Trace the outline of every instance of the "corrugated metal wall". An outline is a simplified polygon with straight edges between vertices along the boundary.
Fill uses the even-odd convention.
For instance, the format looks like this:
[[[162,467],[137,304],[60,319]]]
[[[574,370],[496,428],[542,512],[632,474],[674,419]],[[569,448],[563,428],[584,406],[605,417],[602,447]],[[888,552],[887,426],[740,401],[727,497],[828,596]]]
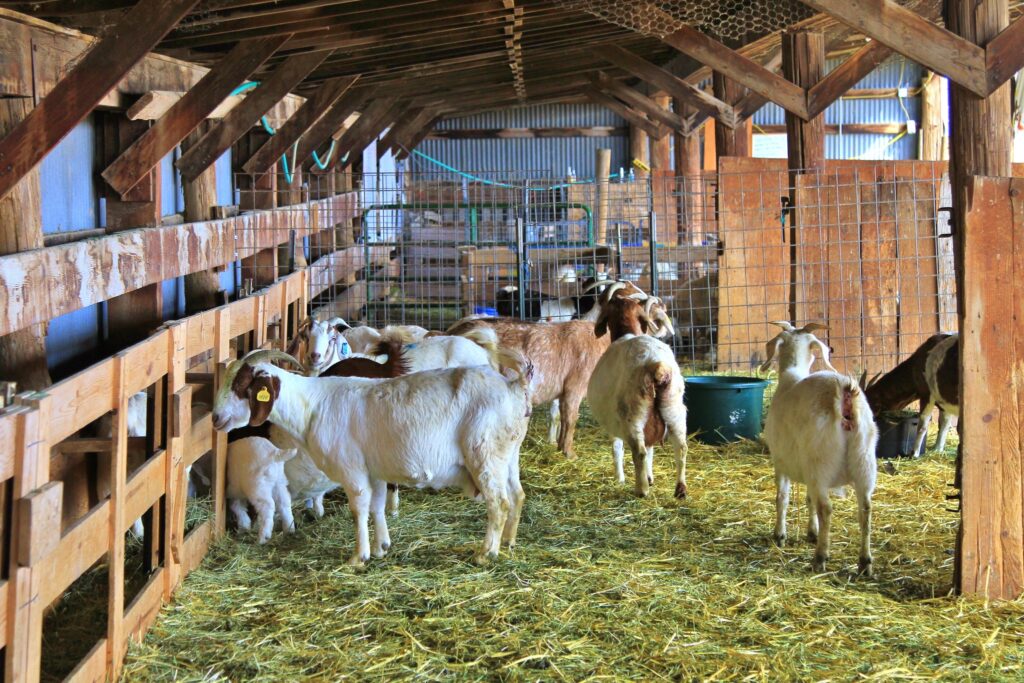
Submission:
[[[904,98],[875,98],[857,99],[853,97],[842,98],[825,110],[825,123],[842,127],[847,124],[890,124],[905,125],[909,119],[921,124],[921,104],[919,95],[909,95]],[[826,135],[826,157],[832,159],[913,159],[917,157],[918,137],[916,133],[901,136],[880,134],[850,134],[841,132]],[[888,60],[857,84],[855,88],[894,88],[905,87],[912,93],[920,86],[924,71],[919,65],[897,56]],[[784,111],[775,104],[767,104],[754,116],[755,132],[755,146],[759,146],[756,126],[785,125]],[[782,135],[781,146],[776,143],[773,148],[782,152],[762,156],[785,156],[785,143]],[[827,68],[831,70],[840,64],[842,60],[829,60]]]
[[[628,136],[602,137],[474,139],[427,139],[418,146],[417,151],[466,172],[506,172],[514,175],[527,174],[563,178],[571,165],[579,178],[593,178],[595,151],[600,148],[612,149],[612,168],[626,165],[628,158]],[[588,104],[563,105],[553,104],[522,107],[445,120],[439,123],[438,128],[448,130],[516,128],[587,127],[601,126],[626,127],[626,122],[606,108]],[[414,172],[433,172],[441,169],[425,159],[414,154],[411,158]]]

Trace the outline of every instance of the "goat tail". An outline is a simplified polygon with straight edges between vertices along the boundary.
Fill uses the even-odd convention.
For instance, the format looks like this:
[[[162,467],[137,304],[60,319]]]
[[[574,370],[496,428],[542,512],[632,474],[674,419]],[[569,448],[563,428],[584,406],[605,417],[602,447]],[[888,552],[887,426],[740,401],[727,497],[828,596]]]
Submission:
[[[403,345],[411,344],[414,340],[409,331],[397,326],[388,326],[381,330],[380,342],[387,342],[394,340]]]
[[[534,368],[527,358],[517,351],[504,348],[496,347],[494,355],[497,370],[506,378],[509,383],[528,388],[533,376]],[[509,378],[509,372],[513,375]]]
[[[459,335],[473,342],[482,348],[487,352],[491,366],[497,370],[501,371],[501,362],[499,356],[498,336],[492,327],[478,327]]]
[[[867,420],[874,420],[869,406],[865,414],[864,406],[866,399],[862,390],[856,378],[840,375],[838,379],[836,407],[837,416],[844,431],[850,432],[855,431]]]
[[[645,392],[651,399],[651,408],[646,422],[644,426],[644,437],[646,445],[649,446],[663,442],[666,434],[667,424],[665,413],[668,407],[665,402],[673,376],[673,368],[668,364],[662,361],[654,361],[647,366],[644,381]]]
[[[383,355],[387,355],[387,361],[383,364],[392,370],[391,376],[395,377],[409,373],[408,359],[405,354],[405,343],[401,334],[383,336],[371,349],[370,354],[372,358]]]

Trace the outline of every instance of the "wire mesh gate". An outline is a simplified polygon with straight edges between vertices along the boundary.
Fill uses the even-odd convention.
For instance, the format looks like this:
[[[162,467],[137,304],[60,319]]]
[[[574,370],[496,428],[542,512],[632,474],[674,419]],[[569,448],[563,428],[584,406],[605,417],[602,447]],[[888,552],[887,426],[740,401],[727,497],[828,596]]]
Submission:
[[[564,320],[584,315],[591,304],[583,289],[592,278],[628,278],[664,300],[677,331],[670,341],[686,369],[747,372],[764,360],[764,343],[775,334],[771,320],[820,321],[828,324],[834,364],[844,372],[885,371],[910,354],[931,333],[956,329],[952,248],[946,213],[948,185],[943,164],[920,162],[831,162],[826,170],[790,179],[784,160],[725,159],[718,172],[689,178],[660,175],[638,181],[568,182],[542,172],[517,174],[369,174],[334,184],[358,189],[361,209],[353,225],[332,226],[291,248],[293,260],[309,262],[312,310],[316,315],[372,325],[409,324],[442,330],[465,315],[508,315],[530,320]],[[274,263],[268,255],[240,253],[242,275],[270,267],[282,272],[290,253],[282,249]],[[303,195],[315,198],[329,191],[317,176],[307,178]]]

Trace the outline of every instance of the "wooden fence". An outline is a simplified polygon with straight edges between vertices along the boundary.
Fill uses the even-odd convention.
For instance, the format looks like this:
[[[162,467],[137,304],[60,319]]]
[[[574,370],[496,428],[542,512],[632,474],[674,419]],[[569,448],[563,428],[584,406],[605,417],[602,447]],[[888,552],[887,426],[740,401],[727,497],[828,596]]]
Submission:
[[[16,405],[0,414],[0,479],[10,512],[7,569],[0,584],[0,613],[7,618],[1,632],[7,681],[36,681],[40,677],[44,613],[76,580],[106,557],[108,586],[106,630],[69,676],[71,681],[93,681],[116,676],[130,640],[142,637],[178,584],[204,557],[212,540],[224,532],[226,520],[224,489],[227,444],[225,434],[213,431],[210,407],[222,365],[240,353],[259,347],[281,347],[307,309],[308,273],[300,270],[252,297],[172,323],[142,342],[41,392],[18,396]],[[109,452],[110,495],[61,532],[62,483],[49,475],[52,451]],[[212,516],[185,535],[187,484],[184,469],[209,452],[213,458]],[[125,561],[126,529],[141,516],[146,522],[146,542],[142,551],[147,580],[134,596],[126,602]],[[127,433],[127,400],[139,391],[148,391],[149,425],[145,439],[130,438]],[[109,438],[79,438],[79,431],[108,413],[114,425]],[[129,454],[143,452],[145,462],[129,473]]]

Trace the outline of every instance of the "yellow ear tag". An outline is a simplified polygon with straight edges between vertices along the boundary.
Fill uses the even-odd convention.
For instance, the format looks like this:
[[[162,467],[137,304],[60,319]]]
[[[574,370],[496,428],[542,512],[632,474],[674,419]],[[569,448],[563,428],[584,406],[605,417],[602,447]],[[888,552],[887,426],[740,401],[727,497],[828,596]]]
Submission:
[[[258,392],[256,397],[257,401],[265,403],[271,401],[271,396],[269,390],[265,387]]]

